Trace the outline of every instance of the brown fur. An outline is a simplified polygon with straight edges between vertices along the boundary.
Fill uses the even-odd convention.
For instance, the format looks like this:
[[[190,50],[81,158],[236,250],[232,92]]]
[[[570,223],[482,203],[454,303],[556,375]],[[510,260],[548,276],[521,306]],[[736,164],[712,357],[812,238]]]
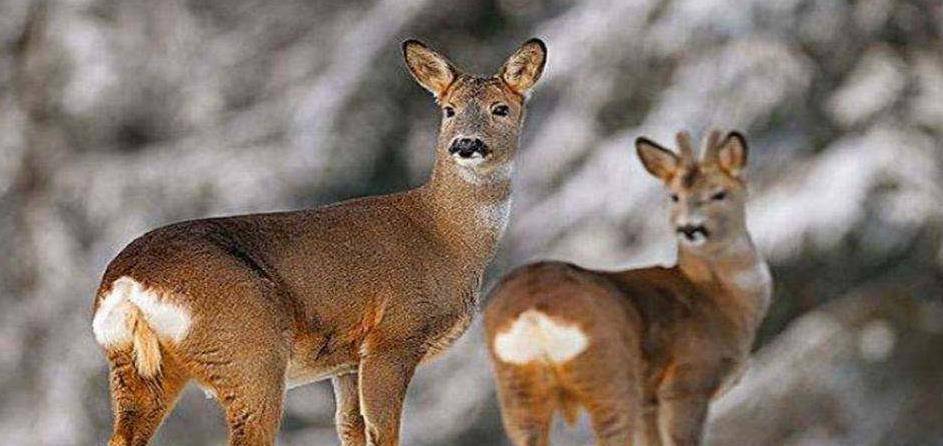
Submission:
[[[475,309],[482,276],[504,228],[481,220],[481,211],[510,197],[510,176],[498,174],[512,160],[524,115],[523,97],[515,87],[538,80],[539,68],[511,83],[500,77],[480,78],[460,73],[446,59],[416,41],[406,41],[403,52],[414,77],[443,103],[455,108],[456,116],[443,119],[432,176],[424,186],[401,193],[361,198],[310,210],[187,221],[157,229],[132,242],[107,267],[94,307],[95,311],[115,280],[125,275],[161,294],[163,301],[185,308],[192,316],[192,325],[182,342],[160,339],[161,357],[140,318],[135,326],[143,342],[131,348],[108,349],[116,422],[110,445],[145,445],[186,382],[192,379],[213,392],[225,410],[232,445],[273,445],[280,420],[287,376],[308,381],[333,377],[337,403],[337,429],[344,445],[397,445],[404,395],[417,364],[444,349],[465,330]],[[493,152],[476,167],[459,166],[447,149],[452,140],[462,135],[481,137]],[[545,57],[544,45],[537,40],[526,43],[507,63],[517,65],[523,54],[530,59],[536,49]],[[503,118],[488,113],[495,102],[508,105],[511,114]],[[152,374],[156,362],[162,373]]]
[[[722,166],[713,161],[690,162],[643,138],[638,139],[639,155],[649,172],[662,179],[678,200],[672,207],[672,223],[679,226],[695,214],[705,214],[704,224],[713,235],[702,245],[679,244],[679,264],[672,267],[653,267],[623,271],[595,271],[560,262],[543,262],[524,266],[509,274],[492,290],[485,314],[486,339],[491,353],[505,427],[515,445],[546,445],[553,412],[562,411],[566,419],[573,419],[574,405],[587,410],[600,445],[629,445],[637,435],[648,445],[698,445],[709,401],[721,388],[721,384],[738,376],[768,304],[770,288],[743,289],[737,274],[759,267],[762,261],[749,240],[743,217],[745,196],[743,181],[728,172],[738,172],[746,158],[746,146],[739,134],[732,134],[719,147],[711,146],[707,151],[744,149],[736,156],[727,153],[729,164]],[[495,349],[495,336],[506,331],[519,315],[528,310],[540,311],[554,319],[576,324],[589,339],[586,349],[565,363],[540,358],[522,365],[502,361]],[[721,186],[727,195],[723,200],[710,200]],[[679,134],[679,144],[685,145],[688,137]]]

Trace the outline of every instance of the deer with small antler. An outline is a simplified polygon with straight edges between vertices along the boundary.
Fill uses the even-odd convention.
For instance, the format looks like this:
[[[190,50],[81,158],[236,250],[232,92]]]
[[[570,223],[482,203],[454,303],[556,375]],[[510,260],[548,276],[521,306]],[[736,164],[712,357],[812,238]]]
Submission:
[[[433,94],[443,110],[433,173],[425,185],[402,193],[362,198],[308,210],[186,221],[157,229],[133,241],[109,264],[94,301],[92,329],[109,362],[115,428],[109,445],[146,445],[186,384],[193,379],[219,401],[225,412],[232,445],[273,445],[281,418],[285,389],[331,377],[337,402],[336,425],[343,445],[399,445],[400,419],[407,387],[418,365],[446,348],[466,330],[476,309],[482,275],[505,228],[509,212],[512,164],[524,118],[525,98],[540,77],[546,60],[546,46],[533,38],[509,58],[496,76],[480,77],[463,73],[445,58],[414,39],[403,43],[404,60],[416,81]]]
[[[670,220],[678,238],[678,262],[674,267],[653,267],[623,271],[596,271],[561,262],[542,262],[521,267],[506,276],[491,292],[485,316],[486,341],[491,353],[505,427],[516,446],[548,445],[549,425],[556,411],[572,424],[581,407],[587,411],[600,445],[627,445],[640,436],[646,445],[695,445],[700,443],[710,400],[737,381],[747,359],[757,330],[771,300],[772,281],[767,265],[752,243],[745,222],[746,187],[742,174],[747,158],[746,140],[734,131],[721,140],[719,132],[709,136],[702,158],[696,159],[687,134],[678,133],[680,156],[643,137],[636,141],[637,152],[646,170],[666,184],[671,200]]]

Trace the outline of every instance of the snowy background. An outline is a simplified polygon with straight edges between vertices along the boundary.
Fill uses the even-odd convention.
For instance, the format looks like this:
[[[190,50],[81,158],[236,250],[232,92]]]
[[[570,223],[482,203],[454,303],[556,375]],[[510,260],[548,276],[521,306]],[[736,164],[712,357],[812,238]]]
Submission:
[[[709,444],[868,445],[943,445],[943,5],[937,0],[617,0],[371,1],[0,0],[0,437],[6,445],[102,445],[111,429],[105,362],[90,333],[90,300],[105,265],[125,244],[149,229],[182,219],[303,207],[416,186],[428,175],[439,114],[429,96],[411,80],[401,60],[399,41],[419,37],[472,72],[492,73],[521,42],[536,35],[549,44],[549,64],[533,98],[516,170],[512,223],[487,282],[513,266],[537,258],[567,259],[591,267],[617,268],[674,261],[663,190],[640,169],[631,141],[643,134],[668,143],[675,130],[741,129],[751,144],[749,225],[777,280],[775,301],[760,334],[755,365],[736,389],[712,406]],[[405,445],[505,445],[478,323],[447,355],[421,370],[412,386],[404,426]],[[324,383],[291,391],[279,442],[286,445],[335,444],[330,386]],[[225,426],[216,405],[195,388],[185,394],[154,444],[217,445],[225,443]],[[589,444],[585,424],[576,430],[558,429],[558,445]]]

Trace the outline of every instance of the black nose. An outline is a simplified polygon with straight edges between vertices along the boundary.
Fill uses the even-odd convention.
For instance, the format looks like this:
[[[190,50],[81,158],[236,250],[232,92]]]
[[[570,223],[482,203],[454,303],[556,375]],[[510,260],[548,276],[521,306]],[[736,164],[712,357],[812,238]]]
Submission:
[[[694,240],[697,233],[701,233],[704,238],[708,238],[708,232],[705,226],[701,225],[685,225],[681,226],[678,226],[676,230],[677,232],[682,234],[689,240]]]
[[[449,154],[457,154],[463,158],[471,158],[475,153],[479,153],[483,158],[487,153],[488,149],[486,144],[480,138],[461,138],[453,141],[453,142],[449,149]]]

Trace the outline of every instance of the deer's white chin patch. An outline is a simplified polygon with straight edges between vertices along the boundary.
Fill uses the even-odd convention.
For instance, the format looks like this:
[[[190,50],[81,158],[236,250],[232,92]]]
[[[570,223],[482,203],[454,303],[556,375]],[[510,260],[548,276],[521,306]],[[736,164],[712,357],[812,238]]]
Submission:
[[[462,157],[457,154],[452,155],[453,158],[458,165],[464,167],[468,168],[472,168],[476,167],[480,165],[485,161],[485,157],[479,152],[475,152],[469,157]]]
[[[499,359],[508,363],[522,365],[535,360],[543,360],[555,363],[562,363],[573,359],[585,350],[589,344],[589,338],[579,326],[549,316],[537,310],[527,310],[519,315],[509,328],[497,334],[494,339],[494,352]]]
[[[126,344],[132,341],[131,328],[127,322],[129,313],[136,306],[144,316],[147,323],[158,336],[178,342],[185,338],[190,326],[191,318],[187,310],[177,305],[167,302],[157,290],[145,288],[142,284],[129,277],[125,276],[114,281],[109,292],[104,296],[94,316],[92,326],[96,341],[105,348]]]
[[[495,166],[481,166],[487,160],[484,158],[456,158],[457,168],[458,175],[467,182],[474,184],[482,184],[509,181],[513,170],[513,163],[509,161]]]

